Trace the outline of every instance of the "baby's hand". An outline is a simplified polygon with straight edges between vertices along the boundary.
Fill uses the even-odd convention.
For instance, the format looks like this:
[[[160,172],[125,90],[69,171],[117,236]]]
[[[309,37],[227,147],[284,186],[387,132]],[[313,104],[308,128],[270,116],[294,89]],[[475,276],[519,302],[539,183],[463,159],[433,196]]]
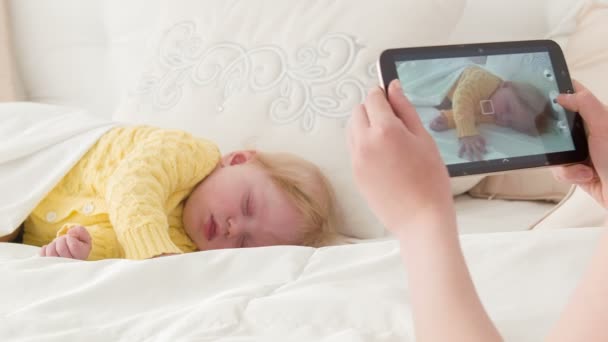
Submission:
[[[92,248],[92,243],[90,234],[83,226],[75,226],[68,231],[65,235],[55,238],[50,244],[43,246],[40,252],[40,256],[49,256],[69,258],[82,260],[86,260]]]
[[[438,132],[444,131],[448,129],[449,129],[449,125],[448,121],[444,115],[440,114],[431,121],[430,126],[431,130]]]
[[[483,160],[483,155],[487,152],[486,147],[486,142],[484,138],[480,135],[475,135],[473,136],[468,136],[460,138],[460,144],[459,157],[468,159],[469,161],[473,161],[477,160],[479,161]]]

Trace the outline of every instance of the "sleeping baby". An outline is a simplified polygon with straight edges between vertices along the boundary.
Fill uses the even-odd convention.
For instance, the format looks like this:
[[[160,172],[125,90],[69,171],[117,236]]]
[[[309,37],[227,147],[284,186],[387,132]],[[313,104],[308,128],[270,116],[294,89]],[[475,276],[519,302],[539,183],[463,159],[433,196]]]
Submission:
[[[193,136],[185,132],[140,126],[114,128],[104,135],[37,206],[24,223],[23,243],[42,247],[40,252],[41,256],[54,256],[86,260],[96,260],[110,258],[143,259],[202,250],[291,244],[296,245],[321,246],[333,235],[336,216],[333,192],[329,183],[316,166],[293,155],[282,153],[266,153],[250,150],[238,151],[222,156],[214,143]]]
[[[482,160],[486,150],[486,142],[477,129],[477,124],[488,123],[511,128],[522,133],[533,136],[539,135],[547,130],[552,116],[550,101],[538,88],[526,83],[505,81],[481,67],[473,66],[466,67],[447,95],[446,103],[451,101],[451,109],[442,111],[430,124],[430,128],[435,131],[442,131],[455,128],[460,142],[459,156],[472,160]]]

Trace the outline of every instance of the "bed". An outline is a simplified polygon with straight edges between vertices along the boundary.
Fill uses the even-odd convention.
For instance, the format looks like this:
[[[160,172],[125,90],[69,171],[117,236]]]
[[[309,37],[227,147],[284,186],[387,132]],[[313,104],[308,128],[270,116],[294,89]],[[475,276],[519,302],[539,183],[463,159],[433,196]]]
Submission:
[[[608,88],[600,74],[608,72],[608,49],[597,42],[606,31],[608,3],[597,0],[488,1],[484,0],[355,2],[350,1],[310,2],[261,0],[256,2],[175,0],[56,0],[51,3],[29,0],[6,0],[0,9],[12,22],[5,33],[0,24],[0,44],[12,43],[12,63],[0,58],[0,70],[11,67],[10,85],[12,100],[78,108],[100,119],[184,129],[215,139],[224,149],[253,146],[271,150],[286,148],[318,163],[329,174],[348,219],[339,244],[318,249],[290,246],[202,252],[143,261],[113,260],[90,262],[37,257],[37,247],[0,242],[0,341],[269,341],[414,341],[406,280],[408,275],[399,258],[397,243],[373,217],[354,188],[343,135],[350,108],[364,97],[366,91],[377,83],[374,62],[378,52],[387,47],[503,40],[553,38],[564,48],[572,73],[606,101]],[[510,174],[457,179],[452,184],[463,248],[481,298],[507,341],[539,341],[557,318],[593,251],[605,212],[578,190],[558,186],[545,171],[533,174]],[[435,25],[427,25],[438,16],[445,19]],[[0,93],[6,78],[0,71]]]
[[[71,260],[32,257],[36,248],[10,245],[0,248],[0,292],[3,296],[0,308],[0,339],[7,341],[272,341],[413,341],[405,271],[402,266],[396,241],[388,240],[317,249],[282,246],[242,250],[237,253],[227,250],[195,253],[174,257],[142,261],[114,260],[86,263]],[[551,326],[583,271],[598,237],[605,229],[592,229],[474,234],[462,236],[463,248],[481,298],[506,340],[521,342],[539,341]]]

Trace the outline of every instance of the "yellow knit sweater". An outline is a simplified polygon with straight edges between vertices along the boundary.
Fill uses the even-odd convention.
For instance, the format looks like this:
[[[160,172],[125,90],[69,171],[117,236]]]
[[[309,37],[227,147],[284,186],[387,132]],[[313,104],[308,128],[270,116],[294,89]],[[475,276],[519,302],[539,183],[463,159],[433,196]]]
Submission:
[[[50,242],[56,237],[66,233],[74,225],[83,225],[91,235],[93,245],[88,260],[111,258],[146,259],[165,253],[179,253],[195,251],[196,247],[184,231],[182,219],[183,202],[198,183],[214,170],[220,159],[220,153],[216,145],[208,141],[196,138],[185,132],[147,127],[119,127],[107,132],[83,157],[35,209],[25,222],[23,243],[40,246]]]
[[[501,84],[503,80],[495,75],[484,69],[474,66],[465,69],[458,80],[454,85],[447,96],[452,102],[452,110],[443,111],[443,115],[447,118],[449,128],[456,128],[458,137],[474,136],[479,134],[476,127],[477,123],[495,123],[495,116],[484,114],[482,107],[485,105],[487,109],[488,104],[482,101],[488,100]]]

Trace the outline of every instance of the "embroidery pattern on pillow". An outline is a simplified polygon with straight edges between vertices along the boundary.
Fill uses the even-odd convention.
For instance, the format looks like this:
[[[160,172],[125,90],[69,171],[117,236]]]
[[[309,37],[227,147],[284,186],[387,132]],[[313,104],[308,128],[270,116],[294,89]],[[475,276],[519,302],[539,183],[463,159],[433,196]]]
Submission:
[[[375,63],[368,63],[362,73],[368,79],[362,80],[352,76],[356,59],[360,51],[366,47],[357,42],[356,38],[344,33],[329,33],[320,38],[314,46],[299,47],[293,54],[278,45],[267,45],[249,48],[237,43],[227,41],[206,45],[202,37],[197,31],[196,22],[185,21],[176,24],[165,31],[161,38],[157,53],[155,70],[144,73],[135,89],[135,95],[151,95],[153,106],[160,110],[167,110],[177,105],[183,97],[184,88],[192,85],[201,87],[214,86],[222,89],[223,99],[217,106],[217,111],[222,112],[228,107],[230,98],[246,89],[256,94],[278,89],[280,96],[270,103],[269,113],[271,120],[277,124],[287,124],[299,120],[303,130],[311,132],[318,116],[331,119],[346,120],[355,104],[363,102],[367,90],[377,75]]]

